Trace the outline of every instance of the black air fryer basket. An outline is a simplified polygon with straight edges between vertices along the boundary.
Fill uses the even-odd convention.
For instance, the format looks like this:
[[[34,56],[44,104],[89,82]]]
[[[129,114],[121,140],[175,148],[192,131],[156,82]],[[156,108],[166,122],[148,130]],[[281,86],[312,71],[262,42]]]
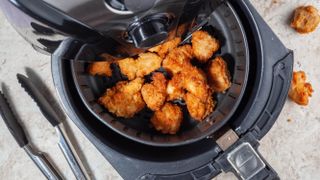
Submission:
[[[117,66],[113,67],[116,72],[112,78],[94,77],[88,75],[86,71],[88,63],[66,60],[65,58],[80,60],[94,59],[104,52],[98,44],[88,44],[72,39],[64,40],[52,56],[52,66],[54,82],[68,115],[73,121],[108,160],[124,179],[209,179],[223,172],[233,171],[238,178],[249,179],[274,179],[278,176],[257,151],[260,139],[269,131],[279,114],[285,102],[290,84],[292,71],[293,55],[291,51],[285,48],[281,42],[266,24],[247,0],[229,0],[214,11],[209,22],[204,28],[218,38],[222,43],[222,50],[216,55],[222,55],[228,62],[233,84],[226,94],[220,94],[215,97],[218,101],[215,111],[204,121],[197,124],[190,120],[186,120],[180,132],[176,136],[163,135],[155,131],[147,125],[151,114],[147,109],[131,120],[124,120],[114,117],[96,103],[96,99],[103,93],[106,88],[112,86],[118,79],[124,79],[117,70]],[[241,160],[248,160],[240,166]]]
[[[122,135],[135,141],[146,144],[156,146],[174,146],[192,143],[211,135],[226,123],[237,108],[243,95],[246,85],[247,78],[249,70],[249,56],[247,39],[244,30],[236,13],[228,3],[217,8],[212,15],[208,24],[202,28],[210,33],[220,41],[222,48],[215,56],[223,56],[229,66],[229,70],[232,78],[232,85],[228,91],[224,94],[219,94],[214,97],[217,101],[215,111],[208,116],[203,122],[198,123],[185,113],[181,131],[176,135],[164,135],[151,128],[149,121],[154,113],[146,108],[132,119],[118,118],[107,112],[108,111],[97,103],[97,99],[104,93],[106,89],[114,86],[116,82],[127,79],[120,74],[116,65],[112,66],[115,72],[112,78],[90,76],[87,72],[87,67],[90,63],[80,63],[75,60],[72,64],[73,77],[79,94],[84,103],[91,112],[99,120],[113,130]],[[104,53],[93,45],[84,44],[77,54],[75,59],[85,60],[98,59],[98,55]],[[187,112],[186,107],[182,106],[185,112]]]

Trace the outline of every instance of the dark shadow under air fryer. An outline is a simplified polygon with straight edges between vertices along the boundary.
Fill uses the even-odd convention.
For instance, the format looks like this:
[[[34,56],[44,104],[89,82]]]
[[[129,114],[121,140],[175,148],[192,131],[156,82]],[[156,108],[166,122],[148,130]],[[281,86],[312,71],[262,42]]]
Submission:
[[[149,145],[158,146],[172,146],[188,144],[204,138],[212,134],[224,125],[229,119],[237,108],[242,97],[246,85],[249,68],[249,58],[247,40],[242,26],[235,12],[231,8],[226,5],[222,5],[211,15],[211,19],[207,25],[201,29],[207,31],[219,40],[221,44],[221,49],[214,56],[221,56],[226,60],[232,79],[232,87],[224,94],[215,94],[214,98],[217,102],[214,112],[209,115],[203,122],[198,123],[189,116],[185,107],[183,105],[184,116],[184,120],[180,130],[176,135],[164,135],[154,130],[150,125],[149,120],[154,112],[146,108],[130,119],[117,118],[97,103],[97,99],[104,93],[106,89],[112,87],[120,80],[126,80],[126,78],[121,74],[117,65],[113,64],[112,67],[114,71],[111,78],[95,76],[91,76],[86,72],[88,64],[74,61],[72,64],[72,72],[75,82],[77,90],[80,95],[82,100],[87,107],[93,114],[98,119],[110,128],[120,134],[135,141]],[[92,45],[83,45],[77,55],[75,59],[88,60],[86,59],[98,58],[99,54],[104,53],[103,49],[99,49]],[[159,71],[164,72],[160,68]]]

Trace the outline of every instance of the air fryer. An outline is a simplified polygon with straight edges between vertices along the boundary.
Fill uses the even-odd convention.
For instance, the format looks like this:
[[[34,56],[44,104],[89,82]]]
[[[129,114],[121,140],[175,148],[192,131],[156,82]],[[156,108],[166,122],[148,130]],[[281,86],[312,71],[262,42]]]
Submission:
[[[139,0],[139,8],[130,0],[121,0],[62,2],[37,0],[30,3],[25,0],[8,1],[1,2],[2,8],[13,25],[37,50],[52,53],[52,71],[54,83],[66,112],[71,119],[114,167],[124,179],[210,179],[222,172],[232,172],[240,179],[277,179],[278,175],[264,159],[258,151],[259,141],[270,129],[278,117],[285,102],[290,85],[293,65],[293,53],[284,46],[255,10],[248,0],[191,0],[149,1]],[[185,37],[195,28],[200,28],[209,32],[222,42],[222,49],[216,54],[223,56],[228,63],[232,78],[232,86],[226,93],[216,95],[217,105],[214,112],[202,122],[196,123],[187,117],[178,135],[165,135],[158,133],[147,125],[152,112],[145,109],[130,121],[114,117],[98,104],[96,100],[104,90],[125,77],[114,66],[115,74],[110,78],[88,76],[86,70],[90,60],[95,59],[102,53],[107,53],[116,58],[130,56],[144,51],[150,47],[171,39],[176,36]],[[184,25],[183,31],[177,30]]]

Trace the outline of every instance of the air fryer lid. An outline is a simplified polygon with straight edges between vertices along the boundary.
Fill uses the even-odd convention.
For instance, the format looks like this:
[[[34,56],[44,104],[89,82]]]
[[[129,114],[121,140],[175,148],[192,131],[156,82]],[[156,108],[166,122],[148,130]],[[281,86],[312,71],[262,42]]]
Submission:
[[[77,89],[84,103],[96,118],[102,122],[111,129],[124,136],[138,142],[150,145],[159,146],[174,146],[192,143],[209,135],[216,131],[224,125],[234,113],[242,97],[246,85],[249,68],[249,58],[247,40],[242,26],[235,12],[229,3],[222,5],[211,14],[209,23],[202,28],[218,38],[222,45],[221,49],[215,56],[221,56],[227,61],[228,67],[232,77],[232,85],[228,91],[224,94],[218,94],[214,97],[218,102],[214,112],[209,115],[203,122],[197,123],[188,115],[186,108],[184,108],[184,120],[181,129],[177,135],[164,135],[150,128],[149,120],[153,114],[151,110],[145,109],[131,119],[118,118],[114,116],[97,103],[97,99],[104,93],[105,89],[113,86],[120,80],[127,80],[121,74],[116,66],[113,67],[115,72],[113,77],[109,78],[93,76],[88,75],[86,71],[88,64],[81,63],[76,61],[72,63],[73,77],[76,83]],[[91,58],[96,58],[103,52],[91,45],[84,45],[76,57],[80,59]],[[162,72],[164,70],[160,69],[158,71]]]
[[[135,55],[150,47],[171,39],[177,35],[180,36],[188,31],[193,22],[199,17],[205,18],[209,15],[208,11],[205,11],[206,7],[215,7],[220,4],[220,0],[169,0],[171,1],[163,0],[109,0],[65,1],[43,0],[35,0],[31,1],[25,0],[8,0],[1,2],[4,12],[15,28],[39,51],[53,53],[59,45],[61,41],[69,37],[89,43],[106,42],[100,44],[104,48],[106,53],[116,57],[125,57]],[[16,18],[20,16],[27,18]]]

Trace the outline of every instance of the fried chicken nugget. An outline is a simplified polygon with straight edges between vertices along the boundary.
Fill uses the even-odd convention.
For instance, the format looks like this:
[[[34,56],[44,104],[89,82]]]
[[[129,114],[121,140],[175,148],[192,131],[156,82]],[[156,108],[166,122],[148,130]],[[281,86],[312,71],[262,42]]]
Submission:
[[[158,54],[162,59],[165,58],[165,57],[169,51],[177,47],[181,41],[181,38],[179,37],[175,37],[175,38],[164,43],[149,49],[150,52],[154,52]]]
[[[186,93],[185,98],[184,97],[187,107],[189,113],[192,118],[198,121],[202,121],[204,119],[212,112],[213,112],[215,104],[211,96],[205,100],[204,101],[199,98],[191,93]]]
[[[156,111],[151,119],[151,122],[155,129],[165,134],[176,134],[176,133],[179,129],[182,121],[183,119],[183,114],[181,109],[179,106],[171,104],[172,103],[165,103],[165,104],[161,109]]]
[[[193,66],[188,66],[190,67],[186,67],[182,73],[183,75],[183,88],[187,91],[191,93],[197,97],[204,101],[205,100],[208,98],[209,94],[210,88],[207,83],[207,79],[205,74],[202,70],[197,68]]]
[[[191,38],[193,52],[194,56],[200,61],[198,62],[204,63],[208,61],[213,55],[213,54],[217,52],[220,47],[219,41],[213,37],[208,33],[208,32],[200,30],[195,32],[192,35],[192,40]]]
[[[128,80],[132,80],[135,79],[136,75],[137,69],[136,61],[132,58],[127,58],[117,61],[117,63],[120,69],[121,73],[127,76]]]
[[[162,60],[157,54],[153,53],[141,53],[143,54],[139,54],[139,56],[137,60],[137,69],[136,76],[139,77],[143,77],[148,74],[149,74],[154,71],[160,68],[161,66]]]
[[[177,99],[183,99],[185,91],[187,91],[193,94],[199,98],[203,100],[206,100],[209,94],[209,88],[205,74],[203,71],[191,65],[190,66],[186,66],[183,71],[177,74],[175,74],[169,82],[167,88],[168,97],[168,101],[174,100]]]
[[[165,102],[167,93],[166,92],[167,81],[165,77],[162,73],[154,73],[152,77],[152,83],[143,85],[141,90],[142,96],[145,102],[150,109],[154,111],[159,110]]]
[[[182,71],[185,66],[191,66],[190,60],[192,59],[193,55],[192,51],[192,47],[189,45],[183,45],[185,46],[180,46],[171,50],[164,60],[163,61],[162,65],[164,69],[166,69],[169,73],[173,75],[178,73]]]
[[[127,76],[129,80],[132,80],[136,78],[144,77],[144,76],[161,67],[162,60],[159,56],[154,53],[144,53],[140,54],[137,60],[132,59],[134,58],[127,58],[117,61],[117,63],[119,66],[121,73]]]
[[[137,112],[141,111],[145,106],[145,102],[144,102],[140,91],[142,86],[144,82],[144,80],[140,78],[138,78],[132,81],[123,81],[119,82],[113,87],[107,90],[103,96],[99,98],[98,102],[102,105],[112,113],[116,115],[118,117],[130,118],[134,116]]]
[[[223,59],[222,57],[216,57],[210,64],[208,68],[208,72],[207,74],[211,88],[216,92],[224,92],[231,87],[231,82],[230,73],[228,69],[227,64]]]
[[[305,106],[308,105],[309,101],[309,97],[311,97],[313,92],[313,89],[311,84],[310,83],[306,83],[306,76],[305,72],[301,71],[299,71],[293,73],[293,77],[289,93],[289,98],[298,104],[301,105]]]
[[[111,77],[112,75],[112,71],[111,67],[112,61],[103,61],[99,62],[95,62],[90,64],[88,70],[89,74],[92,75],[97,75]]]
[[[293,19],[291,23],[291,27],[295,29],[298,32],[302,34],[313,32],[316,29],[320,22],[320,16],[319,12],[315,7],[311,6],[300,6],[302,7],[298,7],[295,11]]]
[[[185,92],[183,88],[183,82],[184,82],[182,73],[178,73],[177,75],[176,73],[168,83],[166,91],[168,95],[167,99],[168,101],[177,100],[181,100],[184,96],[184,92]]]

